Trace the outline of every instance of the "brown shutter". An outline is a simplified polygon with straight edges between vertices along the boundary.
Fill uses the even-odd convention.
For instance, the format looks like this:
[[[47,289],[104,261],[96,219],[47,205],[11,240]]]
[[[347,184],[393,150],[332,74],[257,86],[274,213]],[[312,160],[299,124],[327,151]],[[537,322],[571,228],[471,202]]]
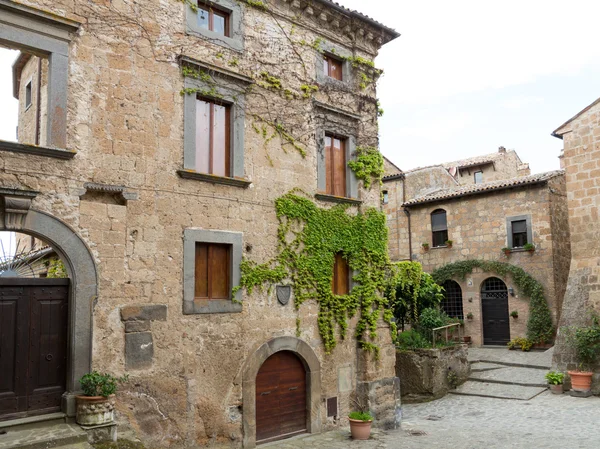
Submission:
[[[333,159],[332,144],[333,139],[329,136],[325,136],[325,160],[326,170],[325,168],[326,174],[326,194],[333,194],[333,172],[332,170],[333,164],[332,157]]]
[[[333,282],[333,293],[337,295],[345,295],[349,293],[349,269],[348,265],[346,261],[340,252],[335,255]]]
[[[345,144],[341,139],[334,138],[333,141],[332,151],[333,155],[333,168],[334,176],[333,195],[342,197],[346,197],[346,167],[345,148]]]
[[[339,61],[332,58],[329,58],[329,63],[330,77],[338,80],[342,80],[342,65]]]
[[[229,299],[229,245],[216,245],[210,245],[209,252],[209,285],[210,299]]]
[[[195,266],[195,298],[208,298],[208,245],[204,243],[196,243]]]

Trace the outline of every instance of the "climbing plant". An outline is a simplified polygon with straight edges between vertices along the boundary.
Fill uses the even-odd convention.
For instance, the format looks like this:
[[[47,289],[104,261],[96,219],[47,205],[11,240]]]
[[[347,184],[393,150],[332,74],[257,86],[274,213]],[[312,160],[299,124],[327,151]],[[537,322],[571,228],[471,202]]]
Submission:
[[[363,147],[359,146],[356,151],[356,159],[348,162],[348,165],[355,174],[358,179],[363,181],[365,188],[370,188],[372,181],[375,180],[380,184],[385,171],[383,156],[376,147]]]
[[[53,257],[47,261],[47,278],[67,278],[68,274],[65,266],[63,262],[57,257]]]
[[[278,254],[273,260],[261,265],[246,260],[242,265],[241,283],[235,290],[244,288],[250,293],[253,288],[275,283],[289,277],[294,293],[296,309],[308,300],[314,299],[319,303],[318,326],[327,354],[336,347],[338,337],[342,339],[346,337],[349,318],[359,314],[355,335],[364,350],[373,350],[378,356],[379,349],[375,342],[377,322],[381,315],[391,326],[393,336],[396,332],[387,298],[383,294],[388,282],[390,264],[387,253],[387,226],[384,214],[372,208],[354,215],[348,214],[347,205],[337,205],[328,209],[318,207],[314,202],[298,192],[293,191],[277,199],[275,203],[277,217],[279,221],[278,237],[279,243]],[[354,274],[353,287],[347,295],[335,295],[332,291],[332,282],[334,261],[336,253],[341,253]]]
[[[522,294],[530,298],[530,311],[527,326],[527,338],[534,343],[544,344],[550,342],[554,335],[554,328],[550,311],[544,293],[542,285],[534,278],[518,266],[496,261],[468,260],[449,264],[435,270],[431,275],[439,285],[448,280],[458,278],[463,279],[477,267],[486,272],[493,272],[503,277],[510,275],[518,289]]]

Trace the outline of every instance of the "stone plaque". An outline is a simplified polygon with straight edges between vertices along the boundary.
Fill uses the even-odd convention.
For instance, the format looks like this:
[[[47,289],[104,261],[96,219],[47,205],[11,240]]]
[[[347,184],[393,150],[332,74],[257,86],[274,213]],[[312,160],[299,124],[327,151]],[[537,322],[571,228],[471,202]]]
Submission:
[[[276,293],[278,301],[281,305],[287,305],[290,299],[291,295],[291,286],[287,285],[278,285],[276,288]]]
[[[353,386],[352,379],[353,379],[352,372],[352,367],[348,366],[338,368],[338,390],[340,393],[344,392],[348,392],[353,390]]]

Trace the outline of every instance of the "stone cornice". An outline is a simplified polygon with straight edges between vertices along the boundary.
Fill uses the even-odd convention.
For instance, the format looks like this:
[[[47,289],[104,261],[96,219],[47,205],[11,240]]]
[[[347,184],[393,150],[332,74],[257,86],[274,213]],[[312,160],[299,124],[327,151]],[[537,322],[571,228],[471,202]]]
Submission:
[[[4,151],[18,153],[61,159],[73,159],[78,152],[68,150],[44,147],[0,140],[0,151]]]

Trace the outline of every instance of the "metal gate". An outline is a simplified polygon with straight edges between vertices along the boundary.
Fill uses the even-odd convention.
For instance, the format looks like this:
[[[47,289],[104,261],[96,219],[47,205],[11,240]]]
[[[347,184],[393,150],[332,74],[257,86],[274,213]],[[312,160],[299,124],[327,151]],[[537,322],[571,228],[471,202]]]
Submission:
[[[11,419],[60,411],[62,396],[66,389],[69,279],[19,278],[0,278],[0,420]]]
[[[510,330],[508,300],[508,292],[505,283],[500,279],[493,277],[485,280],[482,287],[481,292],[484,345],[506,345],[510,340]]]

